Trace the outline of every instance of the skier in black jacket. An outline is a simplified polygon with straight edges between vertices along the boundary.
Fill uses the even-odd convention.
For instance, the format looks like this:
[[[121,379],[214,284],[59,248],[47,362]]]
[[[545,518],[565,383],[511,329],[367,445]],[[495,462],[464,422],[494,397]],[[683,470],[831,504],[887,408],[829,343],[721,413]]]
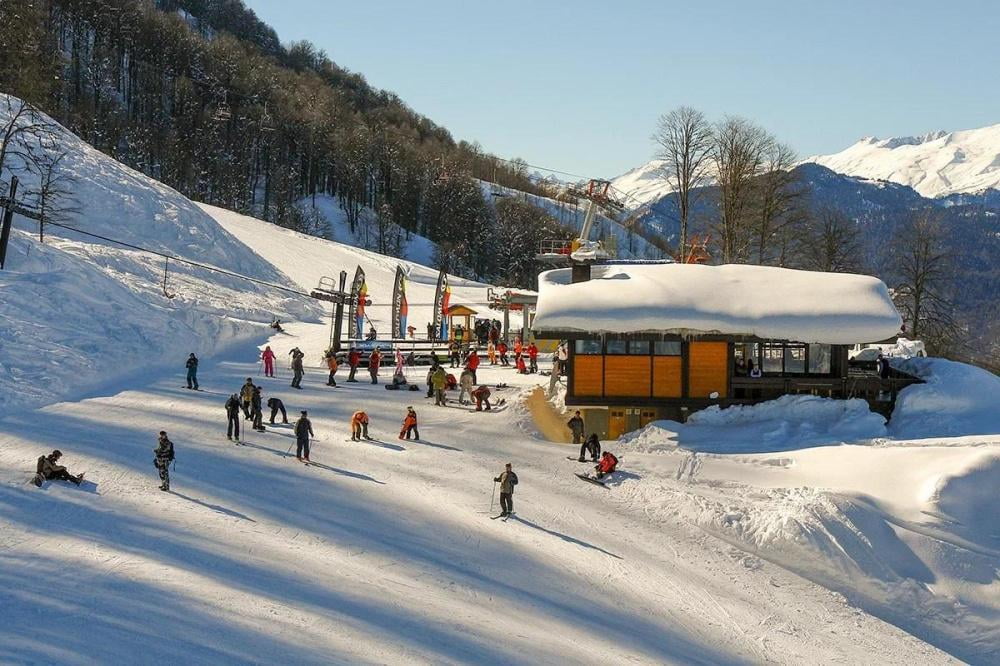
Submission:
[[[62,454],[60,450],[55,450],[47,456],[43,456],[38,459],[36,470],[36,475],[33,480],[34,485],[41,487],[43,480],[64,480],[69,481],[77,485],[81,484],[83,477],[82,473],[76,476],[70,474],[66,468],[58,464],[58,460],[61,458]]]
[[[307,417],[307,410],[302,410],[301,415],[294,427],[294,431],[297,443],[296,456],[297,460],[307,462],[309,461],[310,447],[310,437],[314,436],[310,421]]]
[[[508,516],[513,513],[513,504],[512,497],[514,488],[518,483],[518,476],[513,472],[511,463],[507,463],[503,472],[493,480],[497,483],[500,483],[500,492],[501,516]]]
[[[240,432],[239,427],[241,404],[238,394],[232,394],[225,404],[225,408],[227,416],[227,439],[234,440],[238,443]]]
[[[267,406],[271,409],[270,418],[270,424],[274,426],[276,414],[280,411],[282,418],[282,423],[288,424],[287,413],[282,401],[278,398],[272,397],[267,400]]]
[[[251,400],[251,407],[252,425],[253,429],[259,432],[264,432],[265,428],[262,424],[262,401],[261,388],[255,386]]]
[[[581,446],[579,458],[579,462],[584,462],[586,453],[589,453],[593,462],[597,462],[601,455],[601,445],[597,434],[593,433]]]
[[[153,450],[155,455],[154,464],[158,471],[161,481],[160,490],[164,491],[168,491],[170,486],[169,471],[169,465],[174,459],[174,446],[167,436],[166,431],[159,431],[158,447]]]
[[[185,365],[187,369],[187,388],[189,389],[198,390],[199,388],[197,377],[198,360],[194,353],[191,353],[188,358]]]

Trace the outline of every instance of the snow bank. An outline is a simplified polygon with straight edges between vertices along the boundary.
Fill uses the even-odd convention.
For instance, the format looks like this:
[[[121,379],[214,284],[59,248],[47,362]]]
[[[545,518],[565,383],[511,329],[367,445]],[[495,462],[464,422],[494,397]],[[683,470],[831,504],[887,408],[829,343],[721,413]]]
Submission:
[[[965,364],[936,358],[913,358],[893,362],[894,367],[923,379],[927,383],[908,387],[899,394],[889,428],[891,436],[902,439],[992,434],[1000,434],[1000,377],[980,368]]]
[[[540,294],[534,328],[540,332],[574,331],[608,333],[665,332],[681,333],[691,331],[754,336],[812,343],[845,344],[882,340],[897,333],[902,322],[882,281],[871,276],[803,271],[772,267],[743,265],[710,266],[685,264],[607,266],[603,275],[582,283],[568,284],[569,269],[549,271],[540,275]]]

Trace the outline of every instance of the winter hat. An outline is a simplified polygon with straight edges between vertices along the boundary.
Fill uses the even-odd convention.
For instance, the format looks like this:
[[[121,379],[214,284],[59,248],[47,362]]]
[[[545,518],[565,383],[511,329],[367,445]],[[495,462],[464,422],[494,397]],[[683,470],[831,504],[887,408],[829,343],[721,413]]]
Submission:
[[[56,449],[50,455],[51,457],[55,457],[57,458],[62,456],[62,452],[60,450]]]
[[[307,414],[307,410],[301,410],[301,415],[306,416]]]

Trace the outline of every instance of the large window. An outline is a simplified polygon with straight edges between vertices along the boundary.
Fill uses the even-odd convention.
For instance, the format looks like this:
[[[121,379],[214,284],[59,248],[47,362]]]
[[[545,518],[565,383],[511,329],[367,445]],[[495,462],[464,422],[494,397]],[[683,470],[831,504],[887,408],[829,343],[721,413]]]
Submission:
[[[806,350],[805,345],[786,345],[784,348],[784,373],[794,373],[798,374],[805,373],[806,367]]]
[[[575,340],[575,353],[578,355],[600,355],[602,352],[602,342],[599,340]]]
[[[783,369],[784,348],[782,344],[778,343],[765,343],[763,347],[762,370],[765,373],[781,373]]]
[[[654,354],[658,356],[680,356],[682,353],[682,345],[681,341],[658,341],[654,343]]]
[[[832,370],[831,364],[832,354],[832,349],[830,345],[822,344],[809,344],[809,372],[813,374],[830,374]]]
[[[647,341],[641,341],[631,340],[628,344],[628,353],[631,355],[649,355],[650,347],[650,343]]]
[[[606,343],[606,355],[623,355],[627,353],[627,340],[608,340]]]

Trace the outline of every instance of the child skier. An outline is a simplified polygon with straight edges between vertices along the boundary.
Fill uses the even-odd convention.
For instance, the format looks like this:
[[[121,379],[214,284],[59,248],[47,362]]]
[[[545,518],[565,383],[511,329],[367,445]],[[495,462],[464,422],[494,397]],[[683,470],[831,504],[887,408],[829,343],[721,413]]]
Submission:
[[[417,414],[412,406],[407,406],[407,413],[403,421],[402,428],[399,435],[399,439],[411,440],[411,432],[414,439],[420,440],[417,419]]]

